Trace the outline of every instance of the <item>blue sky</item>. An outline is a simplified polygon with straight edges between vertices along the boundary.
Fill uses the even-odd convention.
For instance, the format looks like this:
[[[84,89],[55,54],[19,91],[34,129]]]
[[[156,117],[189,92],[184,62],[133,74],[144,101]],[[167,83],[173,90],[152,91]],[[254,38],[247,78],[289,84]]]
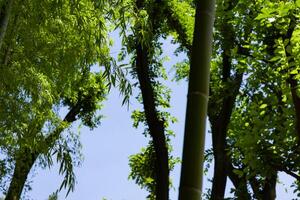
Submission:
[[[77,183],[75,191],[66,198],[69,200],[100,200],[105,197],[109,200],[136,200],[145,199],[147,192],[142,190],[132,181],[128,181],[128,175],[130,170],[128,164],[128,157],[133,154],[138,153],[142,147],[146,146],[148,139],[141,134],[143,129],[134,129],[132,126],[131,111],[142,106],[136,102],[134,96],[131,100],[130,109],[121,106],[122,98],[117,90],[113,89],[104,104],[104,108],[101,112],[105,117],[99,127],[91,131],[87,128],[82,128],[81,133],[81,141],[83,145],[82,152],[84,156],[84,160],[82,166],[76,169]],[[172,141],[174,151],[173,155],[181,157],[185,114],[187,87],[187,83],[184,80],[179,83],[168,81],[165,83],[173,90],[171,101],[172,108],[169,110],[173,116],[177,116],[178,122],[172,125],[171,129],[176,133],[176,137]],[[37,168],[32,174],[32,190],[27,194],[31,199],[38,200],[46,200],[48,196],[58,188],[62,179],[58,174],[58,168],[56,164],[53,168],[44,170]],[[179,57],[172,55],[177,46],[171,45],[169,39],[164,42],[164,54],[170,56],[170,61],[165,63],[168,71],[170,71],[172,65],[185,57],[182,53]],[[171,174],[174,186],[170,191],[170,198],[173,200],[177,199],[180,171],[179,163]],[[285,193],[283,185],[278,184],[278,199],[292,199],[291,190],[289,190],[289,194]],[[117,33],[113,33],[112,36],[115,40],[115,44],[111,51],[115,53],[120,50],[120,42]],[[212,170],[211,169],[204,181],[204,187],[209,188],[210,184],[206,179],[211,177]],[[211,148],[211,135],[207,132],[206,139],[206,146]],[[284,183],[289,183],[285,186],[288,187],[292,179],[283,176]],[[64,199],[64,192],[62,192],[58,199]]]
[[[100,126],[92,131],[87,128],[81,129],[81,141],[83,145],[83,149],[84,161],[82,166],[76,169],[77,181],[75,192],[69,195],[67,199],[75,200],[84,199],[89,199],[94,200],[103,198],[124,200],[145,199],[147,192],[143,191],[132,181],[128,181],[128,175],[130,170],[128,164],[128,156],[139,152],[141,148],[146,146],[148,141],[142,134],[143,128],[138,129],[132,128],[131,111],[137,108],[142,108],[133,95],[128,111],[126,106],[122,107],[121,105],[123,97],[119,95],[118,89],[112,89],[107,100],[104,104],[104,108],[100,113],[105,116]],[[172,141],[174,148],[174,155],[180,158],[182,146],[187,87],[186,81],[179,83],[168,81],[166,83],[172,90],[172,97],[171,101],[172,107],[169,111],[179,120],[178,123],[172,125],[171,129],[174,130],[177,135]],[[46,199],[50,193],[56,190],[62,178],[57,174],[58,166],[54,166],[51,170],[37,170],[32,180],[32,190],[27,195],[34,199]],[[164,44],[165,55],[171,56],[171,60],[166,62],[167,70],[171,72],[171,66],[185,57],[182,53],[179,57],[174,57],[173,52],[177,46],[171,45],[169,39],[168,43]],[[176,166],[175,170],[171,174],[174,184],[176,189],[179,181],[179,175],[180,167]],[[115,32],[112,37],[115,38],[115,44],[111,51],[116,54],[120,49],[120,42]],[[171,189],[171,198],[175,200],[177,193],[175,190]],[[60,195],[61,199],[65,195]]]

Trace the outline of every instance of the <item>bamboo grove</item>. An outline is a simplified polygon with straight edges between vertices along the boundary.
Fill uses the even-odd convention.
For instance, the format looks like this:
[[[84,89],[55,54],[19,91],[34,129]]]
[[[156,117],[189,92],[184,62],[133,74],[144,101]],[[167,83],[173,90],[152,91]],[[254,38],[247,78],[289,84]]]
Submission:
[[[143,133],[148,140],[148,145],[139,152],[129,157],[128,163],[131,169],[128,177],[148,193],[147,200],[170,200],[169,189],[174,186],[180,200],[204,199],[275,200],[281,172],[295,180],[291,186],[295,196],[300,195],[300,18],[300,0],[215,0],[69,0],[0,0],[0,192],[5,200],[23,199],[30,186],[29,173],[35,168],[52,167],[54,162],[59,162],[59,172],[63,179],[52,199],[63,189],[70,193],[76,189],[76,176],[74,169],[82,162],[80,148],[81,144],[78,133],[72,128],[77,122],[92,129],[101,125],[103,105],[112,87],[117,88],[122,96],[124,106],[130,106],[130,102],[137,101],[143,109],[133,111],[131,115],[133,127],[144,127]],[[177,81],[183,80],[189,83],[183,151],[182,158],[173,157],[171,141],[178,133],[169,126],[177,120],[168,111],[173,92],[163,83],[167,79]],[[172,42],[178,46],[176,53],[184,53],[185,60],[174,65],[175,77],[167,73],[163,57],[163,44],[167,38],[172,38]],[[112,31],[117,31],[123,43],[117,59],[109,51],[112,46],[110,35]],[[173,185],[170,174],[175,165],[182,165],[180,185]],[[202,185],[204,174],[210,166],[213,170],[211,186]],[[205,134],[212,142],[212,147],[204,151]],[[231,189],[231,197],[227,197],[226,190]],[[210,133],[206,134],[206,126]]]

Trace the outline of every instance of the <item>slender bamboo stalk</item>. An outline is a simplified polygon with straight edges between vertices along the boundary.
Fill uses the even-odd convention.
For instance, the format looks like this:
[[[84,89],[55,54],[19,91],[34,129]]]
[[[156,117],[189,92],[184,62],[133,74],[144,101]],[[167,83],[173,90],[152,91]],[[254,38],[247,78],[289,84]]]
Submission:
[[[209,92],[209,87],[210,61],[212,45],[212,34],[215,11],[215,0],[198,0],[196,3],[196,10],[195,23],[194,36],[192,48],[191,63],[189,79],[189,84],[186,117],[183,153],[181,175],[179,194],[179,200],[197,200],[201,199],[202,191],[203,167],[204,155],[204,147],[206,124],[207,108]]]

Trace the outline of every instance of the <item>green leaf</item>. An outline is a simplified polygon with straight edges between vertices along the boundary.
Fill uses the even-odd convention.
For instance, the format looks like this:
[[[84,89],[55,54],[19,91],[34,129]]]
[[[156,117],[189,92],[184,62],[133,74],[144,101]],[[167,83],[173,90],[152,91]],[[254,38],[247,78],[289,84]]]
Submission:
[[[267,104],[262,104],[262,106],[261,104],[259,108],[262,109],[266,108],[267,106]]]
[[[242,177],[244,175],[243,171],[235,169],[232,171],[240,177]]]
[[[282,95],[282,102],[284,102],[284,104],[287,100],[287,96],[286,95]]]
[[[295,3],[298,8],[300,8],[300,0],[296,0],[296,2]]]

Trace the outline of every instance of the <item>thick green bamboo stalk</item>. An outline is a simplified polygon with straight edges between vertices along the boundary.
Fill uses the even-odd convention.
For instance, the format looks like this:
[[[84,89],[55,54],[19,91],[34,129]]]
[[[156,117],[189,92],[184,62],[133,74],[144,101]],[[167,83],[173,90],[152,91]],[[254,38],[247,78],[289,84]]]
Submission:
[[[186,115],[185,129],[183,153],[182,161],[181,176],[179,194],[179,200],[197,200],[201,199],[202,191],[203,167],[204,157],[204,147],[206,124],[207,108],[209,92],[209,82],[210,62],[212,47],[212,34],[215,11],[215,0],[197,0],[195,22],[194,36],[192,49],[191,62],[189,81],[188,95]]]

